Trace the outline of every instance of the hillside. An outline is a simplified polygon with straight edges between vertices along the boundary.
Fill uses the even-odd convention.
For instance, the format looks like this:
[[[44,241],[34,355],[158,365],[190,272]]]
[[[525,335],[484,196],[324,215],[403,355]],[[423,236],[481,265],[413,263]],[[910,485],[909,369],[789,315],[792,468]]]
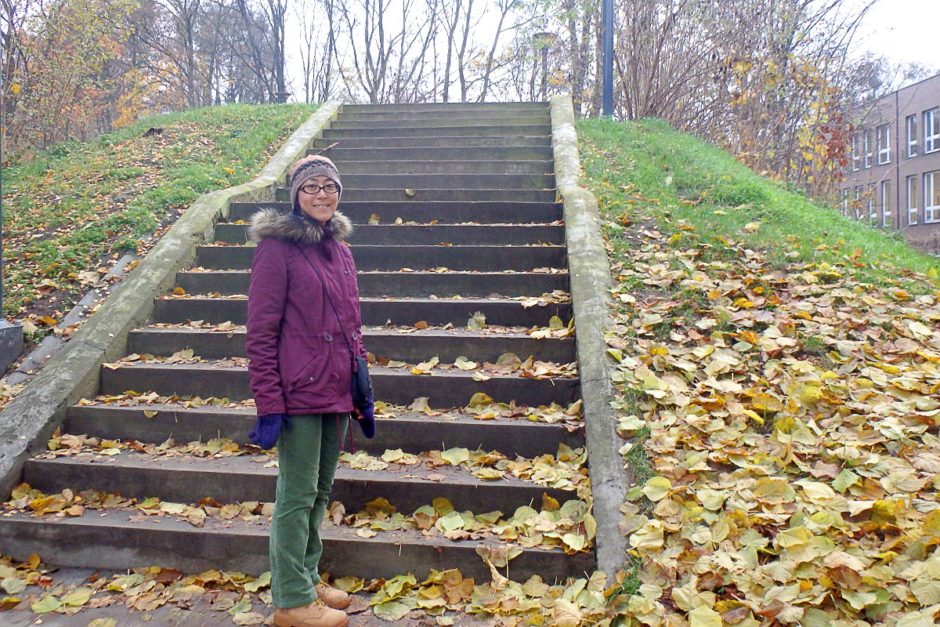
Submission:
[[[940,310],[936,260],[916,253],[891,236],[847,220],[757,176],[720,151],[653,121],[626,124],[594,120],[579,123],[584,167],[604,217],[615,284],[614,326],[608,335],[625,461],[637,479],[623,507],[622,531],[629,537],[633,567],[611,603],[611,612],[651,626],[687,619],[694,625],[831,624],[934,625],[940,606],[940,510],[937,497],[940,370]]]
[[[25,322],[31,340],[42,336],[88,289],[102,287],[102,277],[119,254],[128,251],[142,252],[202,193],[242,183],[252,178],[315,107],[304,105],[230,105],[151,117],[89,142],[75,142],[59,145],[24,162],[3,167],[4,250],[4,288],[3,315]]]

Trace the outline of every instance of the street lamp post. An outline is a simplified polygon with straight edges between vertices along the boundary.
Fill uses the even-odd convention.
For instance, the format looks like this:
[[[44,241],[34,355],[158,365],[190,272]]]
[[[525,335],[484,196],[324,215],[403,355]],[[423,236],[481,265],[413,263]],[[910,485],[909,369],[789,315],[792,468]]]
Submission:
[[[603,0],[603,27],[602,38],[603,56],[602,60],[603,72],[603,115],[610,118],[613,114],[613,0]]]

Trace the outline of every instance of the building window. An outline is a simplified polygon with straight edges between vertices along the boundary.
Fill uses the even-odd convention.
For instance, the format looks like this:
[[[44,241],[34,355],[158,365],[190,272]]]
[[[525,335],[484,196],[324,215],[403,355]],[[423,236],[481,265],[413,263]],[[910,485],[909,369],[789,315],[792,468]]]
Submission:
[[[890,128],[888,124],[877,126],[876,133],[878,156],[878,164],[886,164],[891,161],[890,150]]]
[[[866,207],[867,205],[867,219],[870,225],[875,225],[877,222],[877,208],[874,201],[875,193],[875,185],[868,185],[868,188],[866,192],[867,196]]]
[[[907,157],[910,158],[916,156],[918,152],[918,142],[917,119],[917,115],[911,115],[906,117],[906,129]]]
[[[863,167],[866,169],[870,168],[872,164],[872,155],[873,157],[872,148],[872,131],[869,129],[863,133]]]
[[[861,219],[862,213],[862,187],[857,185],[854,189],[853,210],[853,218],[857,220]]]
[[[881,181],[881,197],[882,219],[881,226],[886,227],[893,227],[893,208],[891,200],[891,185],[890,181]]]
[[[924,153],[934,152],[940,149],[940,107],[923,112],[924,142]]]
[[[840,190],[840,199],[839,203],[840,211],[841,215],[848,216],[849,210],[849,189]]]
[[[860,171],[861,155],[861,139],[860,134],[856,133],[852,135],[851,142],[852,171]]]
[[[936,222],[940,222],[940,170],[937,171],[925,173],[923,177],[923,188],[925,211],[925,222],[929,223]]]
[[[914,225],[918,224],[918,215],[919,213],[917,203],[917,189],[916,185],[917,179],[916,175],[906,177],[906,203],[908,214],[908,225]]]

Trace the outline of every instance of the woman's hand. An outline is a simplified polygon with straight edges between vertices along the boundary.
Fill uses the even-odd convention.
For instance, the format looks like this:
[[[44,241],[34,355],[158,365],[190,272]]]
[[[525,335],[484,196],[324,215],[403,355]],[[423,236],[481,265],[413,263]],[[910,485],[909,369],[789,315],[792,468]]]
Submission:
[[[269,449],[276,445],[282,426],[286,429],[290,429],[290,420],[287,414],[280,413],[266,414],[257,418],[254,428],[249,434],[250,441],[263,449]]]

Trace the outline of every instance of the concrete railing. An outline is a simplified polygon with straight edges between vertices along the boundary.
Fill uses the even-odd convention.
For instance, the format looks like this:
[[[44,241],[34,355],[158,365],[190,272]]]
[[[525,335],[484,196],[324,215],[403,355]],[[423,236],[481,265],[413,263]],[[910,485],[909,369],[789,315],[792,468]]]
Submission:
[[[576,329],[576,339],[588,458],[593,496],[593,510],[597,525],[595,546],[598,568],[611,577],[624,566],[628,540],[619,530],[620,511],[630,479],[619,451],[621,439],[617,433],[617,418],[610,404],[614,397],[604,337],[610,318],[609,300],[612,283],[609,264],[602,235],[600,215],[594,194],[579,185],[580,167],[574,112],[570,95],[561,95],[551,99],[552,141],[558,195],[563,202],[570,283]]]

